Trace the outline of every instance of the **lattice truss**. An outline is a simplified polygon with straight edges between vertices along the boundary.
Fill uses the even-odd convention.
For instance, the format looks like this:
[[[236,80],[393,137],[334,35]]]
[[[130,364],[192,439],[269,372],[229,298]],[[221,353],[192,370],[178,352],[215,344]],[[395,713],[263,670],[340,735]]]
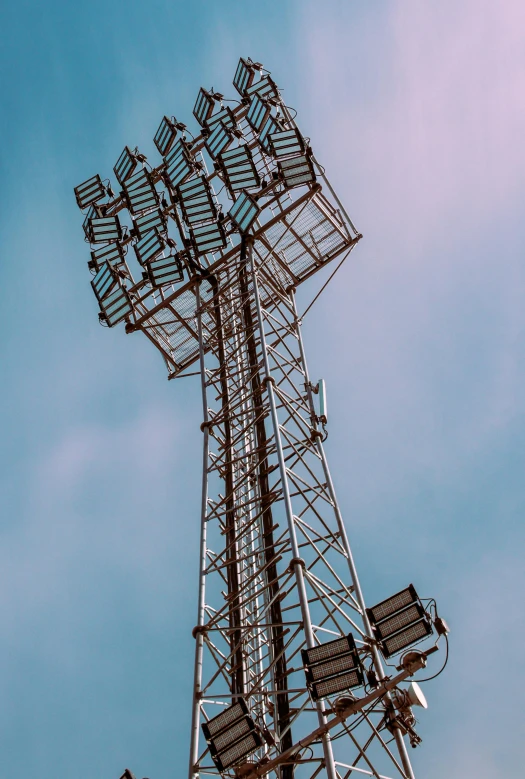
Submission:
[[[379,650],[388,658],[432,633],[430,621],[412,587],[398,595],[393,615],[380,604],[379,628],[370,625],[323,449],[324,430],[307,370],[295,302],[295,288],[337,257],[349,252],[360,238],[314,157],[308,140],[300,133],[272,78],[257,63],[241,59],[233,82],[241,97],[233,109],[218,93],[201,89],[193,112],[201,129],[195,138],[182,122],[164,116],[154,140],[163,162],[154,168],[141,153],[126,146],[113,170],[121,188],[118,195],[97,175],[75,189],[78,205],[85,210],[84,232],[91,246],[92,285],[100,307],[100,322],[111,327],[125,320],[127,332],[142,331],[161,352],[172,379],[198,360],[203,394],[204,440],[201,559],[189,775],[300,777],[413,777],[402,736],[416,738],[411,717],[385,681]],[[306,738],[342,706],[356,705],[355,715],[343,718],[337,728]],[[343,648],[335,660],[331,654],[336,638]]]

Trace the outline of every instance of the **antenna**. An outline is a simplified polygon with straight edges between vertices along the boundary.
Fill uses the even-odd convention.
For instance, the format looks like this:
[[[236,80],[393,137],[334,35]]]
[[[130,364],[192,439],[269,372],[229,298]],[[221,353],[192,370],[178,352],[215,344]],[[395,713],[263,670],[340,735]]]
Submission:
[[[201,88],[193,110],[199,135],[176,137],[186,126],[165,114],[153,139],[162,159],[153,167],[139,151],[126,146],[113,168],[121,189],[119,196],[96,174],[75,189],[76,202],[85,213],[84,233],[92,247],[88,264],[102,324],[111,328],[124,321],[126,333],[142,333],[160,352],[171,379],[194,374],[197,365],[201,389],[203,458],[200,550],[189,550],[199,564],[193,699],[187,702],[191,719],[189,775],[291,779],[300,764],[300,778],[371,776],[414,778],[405,742],[420,743],[408,708],[422,698],[399,687],[423,667],[448,629],[431,602],[422,602],[412,585],[367,610],[323,444],[327,420],[326,383],[310,381],[295,297],[296,289],[333,261],[347,257],[361,238],[288,110],[274,81],[259,63],[240,58],[233,83],[241,98],[236,108],[222,107],[220,93]],[[385,675],[384,661],[392,658],[398,667]],[[313,402],[319,394],[319,416]]]

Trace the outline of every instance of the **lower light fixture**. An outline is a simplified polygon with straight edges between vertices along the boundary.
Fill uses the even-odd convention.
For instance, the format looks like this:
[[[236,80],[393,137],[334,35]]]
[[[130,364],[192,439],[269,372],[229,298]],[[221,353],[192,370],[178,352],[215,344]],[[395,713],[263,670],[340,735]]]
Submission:
[[[95,176],[89,179],[74,189],[77,204],[81,210],[104,197],[106,193],[106,191],[99,175],[97,173]]]
[[[100,268],[91,283],[94,292],[98,300],[101,311],[99,315],[99,319],[101,323],[105,322],[110,327],[114,326],[127,317],[132,311],[131,301],[127,292],[120,282],[118,275],[108,263],[104,263]]]
[[[210,223],[197,225],[190,229],[193,240],[197,254],[200,255],[210,252],[218,251],[226,246],[226,239],[223,227],[220,223],[214,222]]]
[[[383,655],[388,658],[405,648],[419,641],[432,634],[432,625],[412,584],[405,589],[367,610],[367,614]]]
[[[106,261],[110,266],[114,267],[124,262],[124,251],[122,245],[118,242],[115,243],[107,244],[91,251],[91,259],[88,263],[88,266],[91,271],[98,272],[102,264]]]
[[[307,685],[313,700],[317,701],[328,696],[363,685],[364,679],[362,666],[352,634],[348,635],[309,649],[301,650],[302,658],[305,669]]]
[[[147,271],[147,275],[149,279],[154,286],[161,286],[178,282],[183,281],[183,272],[181,260],[177,254],[164,257],[158,257],[146,263]]]
[[[244,700],[240,700],[201,726],[210,751],[210,755],[218,770],[222,772],[241,762],[259,748],[263,744],[263,740],[257,729]]]
[[[120,241],[122,237],[122,231],[118,216],[92,216],[88,222],[88,229],[89,239],[91,243],[95,243]]]
[[[137,241],[134,247],[137,259],[142,265],[155,259],[164,249],[165,243],[157,229],[153,229],[145,233],[144,236]]]
[[[302,155],[278,161],[278,167],[285,186],[290,188],[313,182],[315,181],[315,175],[310,158],[306,155]]]
[[[237,198],[233,206],[230,210],[228,214],[234,224],[241,233],[246,233],[256,219],[260,211],[257,201],[247,191],[242,191]]]

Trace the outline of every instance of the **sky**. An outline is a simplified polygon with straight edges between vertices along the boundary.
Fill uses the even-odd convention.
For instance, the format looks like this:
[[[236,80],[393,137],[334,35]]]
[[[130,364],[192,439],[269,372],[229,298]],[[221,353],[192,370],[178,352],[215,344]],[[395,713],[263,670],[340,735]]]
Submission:
[[[442,676],[424,686],[430,708],[418,716],[423,745],[411,753],[417,776],[488,779],[521,775],[525,756],[522,704],[524,620],[525,272],[524,268],[525,6],[517,0],[376,0],[243,0],[191,0],[38,2],[21,0],[2,5],[0,153],[1,362],[0,529],[0,746],[2,779],[117,779],[126,765],[140,778],[170,779],[186,772],[196,603],[201,446],[199,389],[194,379],[167,383],[163,362],[145,338],[99,327],[74,187],[95,173],[108,176],[125,143],[153,155],[153,137],[163,113],[188,121],[200,85],[229,94],[238,56],[250,56],[271,70],[363,239],[303,322],[310,373],[326,379],[330,406],[327,452],[367,601],[372,604],[412,582],[423,597],[434,597],[451,628],[449,664]],[[305,309],[320,284],[312,279],[298,294]]]

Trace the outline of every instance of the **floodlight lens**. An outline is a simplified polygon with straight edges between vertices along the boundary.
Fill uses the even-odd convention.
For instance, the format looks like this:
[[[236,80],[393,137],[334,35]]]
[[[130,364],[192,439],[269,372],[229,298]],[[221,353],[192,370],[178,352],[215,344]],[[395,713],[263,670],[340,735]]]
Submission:
[[[161,156],[165,156],[169,151],[175,140],[177,132],[176,126],[174,124],[167,116],[164,116],[154,137],[154,142]]]
[[[235,118],[232,111],[229,107],[225,107],[211,116],[206,122],[206,125],[211,131],[219,121],[226,127],[232,130],[236,125]]]
[[[157,205],[159,200],[158,194],[146,169],[141,168],[138,172],[128,178],[125,183],[124,188],[127,198],[129,210],[133,213],[140,213]]]
[[[303,662],[309,665],[347,653],[355,649],[355,642],[352,635],[350,633],[346,636],[303,651]]]
[[[99,270],[91,283],[96,296],[99,301],[103,301],[113,288],[116,283],[115,275],[109,264],[104,263]]]
[[[209,224],[198,225],[194,226],[191,231],[195,245],[196,250],[199,255],[209,252],[218,251],[226,246],[226,240],[224,232],[221,226],[216,223],[207,223]]]
[[[211,191],[207,180],[202,176],[198,176],[178,186],[178,192],[184,217],[188,224],[193,225],[200,222],[212,220],[216,218],[217,214],[216,208],[211,196]]]
[[[318,682],[312,685],[311,693],[313,700],[318,700],[327,696],[338,693],[345,690],[352,689],[363,684],[363,678],[359,668],[347,673],[325,681]]]
[[[278,93],[276,85],[269,76],[265,76],[245,89],[246,96],[251,98],[252,96],[257,95],[260,97],[273,98],[278,98]]]
[[[90,241],[93,243],[110,242],[120,240],[122,236],[121,226],[117,216],[111,216],[109,217],[94,217],[89,220],[90,236]]]
[[[232,221],[242,233],[247,232],[259,214],[260,210],[255,200],[246,192],[242,191],[228,213]]]
[[[311,681],[316,681],[330,677],[348,670],[356,668],[358,664],[356,656],[352,653],[309,667],[307,675]]]
[[[149,277],[154,286],[159,286],[176,283],[183,280],[183,274],[181,262],[177,256],[171,255],[167,257],[161,257],[148,263]]]
[[[284,183],[288,187],[293,187],[315,181],[315,175],[309,158],[305,155],[298,156],[281,160],[278,164]]]
[[[165,158],[165,171],[169,182],[174,189],[189,177],[193,172],[193,166],[187,145],[180,139]]]
[[[94,269],[98,271],[102,263],[106,262],[112,266],[118,265],[124,261],[124,253],[122,247],[119,243],[114,243],[112,244],[103,246],[92,251],[91,254],[92,261]]]
[[[234,725],[213,738],[213,747],[216,752],[222,752],[230,745],[243,736],[249,733],[254,729],[250,719],[246,717],[244,717]]]
[[[114,168],[115,174],[120,184],[123,185],[127,178],[132,174],[136,167],[138,162],[136,158],[127,146],[126,146],[120,156]]]
[[[213,737],[213,736],[234,723],[242,717],[247,715],[248,711],[245,703],[242,701],[234,704],[218,715],[202,725],[206,738]]]
[[[254,95],[246,117],[248,122],[254,131],[258,132],[263,126],[267,118],[270,111],[268,104],[257,95]]]
[[[248,146],[244,145],[233,149],[228,150],[222,153],[219,158],[219,163],[226,179],[226,183],[232,193],[245,189],[255,188],[260,186],[260,178],[253,162],[251,151]]]
[[[401,611],[381,622],[375,627],[380,638],[385,638],[412,623],[422,618],[424,613],[420,606],[416,603]]]
[[[212,95],[202,88],[201,88],[198,95],[193,112],[194,116],[202,127],[213,112],[214,102]]]
[[[383,648],[383,654],[387,657],[397,653],[402,649],[422,639],[431,634],[432,630],[430,625],[425,618],[420,621],[410,626],[406,629],[386,639],[382,642]]]
[[[152,260],[163,251],[165,245],[157,230],[153,230],[146,233],[134,246],[135,252],[138,260],[142,265]]]
[[[213,130],[207,139],[205,145],[211,157],[214,159],[224,150],[228,147],[232,140],[232,138],[226,127],[220,122],[215,125]]]
[[[278,158],[293,155],[304,154],[305,148],[304,142],[298,130],[294,128],[280,131],[270,134],[268,140],[269,146],[274,156]]]
[[[247,61],[242,58],[240,58],[233,81],[233,85],[240,94],[244,95],[246,88],[250,86],[253,81],[255,72],[253,67],[249,65]]]
[[[261,746],[261,739],[253,732],[246,737],[235,744],[231,748],[220,754],[219,759],[222,769],[226,769],[234,765],[247,756],[252,753]]]
[[[164,216],[159,209],[155,209],[154,211],[148,212],[137,217],[134,222],[134,226],[139,238],[142,238],[148,231],[156,229],[160,232],[165,232],[166,228],[166,224]]]
[[[397,593],[393,596],[385,600],[373,607],[367,610],[370,619],[373,623],[377,623],[382,620],[410,604],[417,601],[418,597],[412,584],[409,587]]]

